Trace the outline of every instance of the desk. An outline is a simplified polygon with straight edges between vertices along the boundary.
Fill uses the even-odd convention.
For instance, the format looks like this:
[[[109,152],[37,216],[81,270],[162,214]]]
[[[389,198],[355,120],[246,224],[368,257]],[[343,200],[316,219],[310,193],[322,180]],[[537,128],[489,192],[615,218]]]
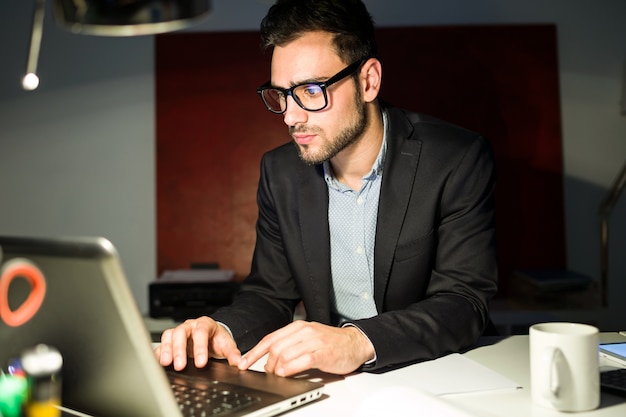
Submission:
[[[585,417],[626,417],[626,398],[602,393],[600,408],[589,412],[573,413],[561,413],[532,404],[530,389],[529,342],[527,335],[481,340],[481,345],[462,355],[512,381],[521,387],[459,394],[448,394],[436,396],[419,391],[407,384],[407,373],[423,374],[420,370],[420,366],[428,366],[428,362],[377,375],[363,373],[346,376],[343,380],[326,384],[324,398],[308,405],[302,406],[284,415],[291,417],[346,417],[413,416],[417,415],[443,417],[554,417],[558,416]],[[622,336],[617,333],[602,333],[600,339],[604,342],[626,341],[626,337]],[[389,382],[401,375],[403,381],[395,385]],[[389,408],[391,398],[397,400],[395,407]]]
[[[466,352],[464,356],[477,362],[518,383],[522,388],[459,394],[449,394],[436,397],[418,394],[412,395],[409,386],[405,391],[391,389],[378,395],[371,385],[373,374],[358,374],[347,376],[345,380],[328,384],[325,392],[329,397],[288,413],[289,417],[320,416],[376,416],[377,402],[383,402],[385,398],[407,394],[402,406],[403,414],[391,411],[381,415],[433,415],[455,417],[459,416],[500,417],[546,417],[567,415],[578,417],[626,417],[626,398],[602,393],[600,408],[589,412],[573,413],[561,413],[532,404],[530,390],[529,343],[527,335],[509,337],[489,343]],[[622,336],[617,333],[601,333],[601,340],[606,342],[626,341],[626,337]],[[397,371],[392,371],[383,375],[387,378]],[[420,364],[412,365],[416,371]],[[434,411],[429,414],[422,411]],[[406,372],[410,367],[401,371]]]

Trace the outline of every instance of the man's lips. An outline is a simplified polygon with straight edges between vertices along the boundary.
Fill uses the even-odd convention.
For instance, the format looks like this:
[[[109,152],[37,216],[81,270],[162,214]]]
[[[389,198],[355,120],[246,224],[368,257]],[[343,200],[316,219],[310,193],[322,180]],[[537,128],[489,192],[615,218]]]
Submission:
[[[310,144],[314,139],[316,135],[312,134],[298,133],[296,133],[292,135],[294,140],[297,144],[302,145]]]

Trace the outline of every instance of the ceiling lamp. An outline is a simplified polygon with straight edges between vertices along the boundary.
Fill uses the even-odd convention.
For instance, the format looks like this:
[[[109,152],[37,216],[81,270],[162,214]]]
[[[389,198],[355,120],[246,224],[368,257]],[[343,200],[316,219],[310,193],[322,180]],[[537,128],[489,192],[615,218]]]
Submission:
[[[210,0],[54,0],[53,7],[53,14],[57,25],[73,33],[80,34],[103,36],[133,36],[163,33],[182,29],[197,23],[208,15],[210,8]],[[35,90],[39,84],[39,79],[36,74],[37,65],[43,30],[45,0],[35,0],[35,6],[26,74],[22,80],[22,85],[25,90]]]
[[[209,13],[209,0],[54,0],[53,9],[55,19],[58,25],[74,33],[104,36],[130,36],[162,33],[178,30],[192,25],[203,19]]]

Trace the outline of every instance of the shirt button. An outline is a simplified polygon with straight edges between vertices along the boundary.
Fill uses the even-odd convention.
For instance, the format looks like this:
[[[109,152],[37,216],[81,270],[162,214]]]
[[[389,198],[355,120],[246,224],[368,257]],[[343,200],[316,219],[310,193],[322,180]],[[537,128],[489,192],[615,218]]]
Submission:
[[[364,201],[364,198],[363,197],[359,197],[357,200],[357,204],[359,205],[363,205]]]
[[[365,292],[366,293],[362,293],[361,298],[362,300],[366,301],[370,299],[370,297],[369,293]]]
[[[360,246],[358,246],[355,251],[358,254],[362,254],[364,251],[362,247]]]

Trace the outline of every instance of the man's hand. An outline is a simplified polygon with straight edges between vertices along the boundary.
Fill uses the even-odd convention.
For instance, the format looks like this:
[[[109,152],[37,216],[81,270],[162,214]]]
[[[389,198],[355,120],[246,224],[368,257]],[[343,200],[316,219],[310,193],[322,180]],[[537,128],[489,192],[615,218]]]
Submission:
[[[175,328],[164,331],[161,338],[161,343],[154,352],[161,365],[166,366],[173,364],[175,370],[182,370],[187,365],[187,357],[193,357],[196,367],[203,367],[207,364],[210,357],[227,359],[230,365],[237,366],[241,359],[241,354],[229,332],[224,327],[208,317],[201,317],[196,319],[186,321]]]
[[[346,374],[355,370],[375,356],[374,347],[366,336],[359,330],[352,326],[340,328],[329,326],[314,322],[296,321],[266,336],[240,360],[238,365],[239,369],[247,369],[265,354],[269,353],[265,369],[269,373],[274,373],[280,376],[289,376],[313,368],[326,372],[337,374]]]

